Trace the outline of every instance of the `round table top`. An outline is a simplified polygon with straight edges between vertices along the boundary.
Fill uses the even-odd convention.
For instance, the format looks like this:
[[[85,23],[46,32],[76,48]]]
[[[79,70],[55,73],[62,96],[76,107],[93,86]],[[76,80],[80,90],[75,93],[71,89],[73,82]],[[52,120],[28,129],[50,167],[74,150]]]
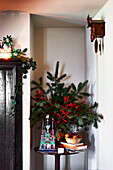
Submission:
[[[51,152],[53,151],[41,151],[39,150],[39,146],[38,146],[34,148],[35,152],[36,152],[47,155],[66,155],[77,154],[81,152],[84,152],[82,151],[64,151],[64,153],[58,153],[57,151]]]

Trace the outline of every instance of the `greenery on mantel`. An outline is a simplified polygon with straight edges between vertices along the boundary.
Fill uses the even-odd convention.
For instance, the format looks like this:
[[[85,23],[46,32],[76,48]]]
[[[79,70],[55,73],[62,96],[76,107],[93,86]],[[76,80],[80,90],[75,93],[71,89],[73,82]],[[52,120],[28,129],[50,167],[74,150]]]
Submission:
[[[42,78],[43,77],[39,78],[39,82],[33,81],[32,80],[33,88],[30,90],[36,90],[34,96],[31,98],[35,101],[34,102],[32,106],[31,114],[30,118],[32,127],[39,120],[41,124],[42,119],[46,117],[46,115],[50,114],[50,117],[54,118],[55,125],[55,129],[57,133],[56,136],[58,135],[59,131],[64,131],[64,133],[71,129],[72,125],[76,124],[78,130],[80,126],[81,127],[82,127],[86,130],[87,130],[89,125],[93,124],[96,129],[98,126],[98,122],[100,122],[102,118],[103,120],[103,116],[102,114],[98,114],[97,111],[98,103],[96,102],[93,104],[89,106],[89,104],[84,99],[90,96],[90,94],[86,92],[84,92],[84,88],[88,85],[88,80],[81,82],[76,87],[74,83],[72,83],[68,86],[63,82],[61,81],[68,75],[64,74],[58,77],[59,66],[59,62],[57,62],[56,65],[55,73],[53,74],[48,71],[47,72],[47,78],[46,89],[43,88],[43,83]]]
[[[6,37],[3,37],[3,40],[0,40],[1,42],[1,48],[0,46],[1,50],[2,48],[6,50],[9,48],[11,48],[11,58],[19,58],[21,60],[22,64],[22,76],[25,80],[27,77],[28,69],[29,71],[31,67],[33,71],[36,69],[36,61],[32,60],[34,59],[32,58],[25,57],[27,50],[27,48],[26,48],[23,50],[19,49],[15,49],[13,43],[14,43],[13,39],[11,35],[7,35]],[[19,78],[17,85],[15,87],[15,92],[14,96],[11,96],[12,102],[12,106],[10,115],[11,117],[15,115],[15,110],[16,112],[15,108],[16,102],[16,98],[19,93],[20,96],[21,92],[19,90],[19,86],[22,86],[22,83],[20,79]]]

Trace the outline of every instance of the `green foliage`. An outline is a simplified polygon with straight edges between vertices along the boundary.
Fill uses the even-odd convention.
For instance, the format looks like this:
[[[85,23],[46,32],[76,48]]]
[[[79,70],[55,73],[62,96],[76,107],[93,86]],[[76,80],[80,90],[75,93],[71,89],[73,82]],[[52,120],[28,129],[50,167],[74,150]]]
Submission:
[[[21,60],[22,64],[22,75],[25,80],[27,77],[28,69],[29,71],[31,67],[33,71],[35,70],[37,65],[36,66],[36,61],[33,61],[33,58],[23,57],[26,55],[27,49],[26,47],[23,51],[20,49],[14,49],[13,46],[13,42],[14,42],[12,37],[8,35],[6,36],[8,37],[3,37],[3,40],[1,40],[4,48],[4,45],[6,45],[6,47],[11,47],[11,58],[19,58]],[[14,96],[11,96],[12,102],[12,106],[10,116],[14,116],[15,110],[15,106],[17,102],[17,95],[19,95],[22,93],[19,91],[19,87],[22,86],[22,82],[19,78],[17,85],[15,87],[15,92]]]
[[[14,43],[12,36],[11,38],[11,34],[10,37],[8,34],[7,37],[3,37],[3,46],[5,43],[7,47],[8,45],[8,47],[13,45],[13,41]]]
[[[57,62],[56,67],[55,74],[55,78],[59,77],[58,76],[59,63],[60,62]]]
[[[36,61],[33,61],[33,58],[27,58],[26,60],[22,61],[23,65],[22,63],[22,68],[23,78],[27,78],[27,74],[29,69],[32,68],[33,72],[36,68]]]
[[[11,96],[12,104],[11,111],[9,115],[10,115],[10,117],[14,116],[16,111],[15,108],[15,106],[17,102],[17,95],[20,95],[22,93],[19,91],[19,87],[22,85],[21,80],[22,79],[19,79],[17,85],[15,87],[15,92],[14,96]]]
[[[93,124],[96,129],[98,127],[96,122],[100,122],[100,121],[103,117],[103,116],[96,113],[96,109],[99,105],[95,102],[93,105],[89,106],[85,101],[85,98],[90,96],[90,94],[85,92],[84,91],[84,90],[88,83],[88,80],[81,82],[80,82],[77,87],[74,83],[70,84],[72,85],[66,86],[64,82],[62,82],[63,80],[66,76],[66,74],[64,74],[60,76],[58,75],[59,67],[59,62],[56,63],[55,73],[53,74],[48,71],[47,72],[47,78],[48,80],[46,84],[46,91],[43,87],[42,76],[39,80],[39,82],[33,81],[32,82],[33,88],[30,90],[37,90],[32,98],[34,101],[31,110],[30,121],[31,119],[31,126],[32,126],[38,121],[42,122],[42,118],[45,118],[46,114],[48,114],[55,119],[55,127],[56,131],[63,130],[64,132],[68,131],[71,127],[71,125],[76,124],[77,128],[82,127],[86,130],[89,125]]]

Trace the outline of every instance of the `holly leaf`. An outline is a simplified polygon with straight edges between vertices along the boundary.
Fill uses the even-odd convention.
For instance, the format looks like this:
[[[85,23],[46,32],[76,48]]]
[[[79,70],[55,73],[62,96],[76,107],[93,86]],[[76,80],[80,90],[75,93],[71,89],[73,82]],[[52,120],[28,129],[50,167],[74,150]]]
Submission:
[[[57,61],[56,65],[55,74],[55,78],[59,77],[58,76],[59,63],[59,61]]]
[[[76,85],[75,87],[74,83],[72,83],[71,86],[74,91],[76,91]]]
[[[54,79],[53,75],[49,72],[47,71],[48,76],[49,76],[53,79]]]
[[[58,82],[67,76],[67,74],[63,74],[62,76],[57,79],[57,83]]]
[[[80,93],[81,95],[89,97],[91,95],[88,93],[82,92],[84,93]]]
[[[14,100],[14,96],[11,96],[11,99]]]
[[[23,78],[26,79],[27,77],[27,75],[24,75]]]
[[[54,78],[50,76],[47,76],[48,79],[52,81],[54,81]]]
[[[83,125],[83,121],[82,118],[79,118],[79,124],[80,126]]]
[[[83,84],[81,81],[78,85],[78,92],[82,91],[85,86],[87,85],[88,81],[87,79]]]
[[[88,81],[87,79],[86,81],[84,81],[83,85],[82,83],[83,88],[87,85]]]
[[[27,52],[28,49],[26,47],[23,51],[23,53]]]
[[[92,109],[98,107],[98,103],[96,102],[95,101],[94,105],[93,105],[89,108]]]
[[[39,78],[40,85],[42,85],[43,84],[42,79],[42,77]]]
[[[97,121],[95,119],[94,123],[94,127],[97,128],[98,128]]]
[[[78,95],[76,96],[80,99],[84,98],[82,96]]]
[[[36,68],[36,66],[33,66],[32,68],[33,72]]]
[[[16,101],[14,101],[13,104],[16,105]]]

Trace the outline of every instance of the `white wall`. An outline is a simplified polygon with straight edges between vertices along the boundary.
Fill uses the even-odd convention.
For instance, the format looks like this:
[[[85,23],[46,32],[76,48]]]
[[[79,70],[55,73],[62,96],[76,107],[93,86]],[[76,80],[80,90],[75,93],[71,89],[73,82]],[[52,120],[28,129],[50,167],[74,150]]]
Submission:
[[[46,81],[46,73],[48,69],[50,72],[54,72],[56,61],[60,61],[60,72],[67,73],[68,77],[70,78],[65,81],[68,85],[69,84],[73,82],[77,84],[81,81],[85,81],[85,37],[84,28],[35,28],[35,59],[37,60],[37,64],[38,66],[34,76],[36,81],[41,76],[45,78],[44,81]],[[82,153],[80,154],[75,156],[71,156],[71,160],[69,169],[72,170],[80,170],[84,169],[84,154]],[[48,158],[44,155],[44,170],[54,170],[54,157],[50,156]],[[35,169],[38,170],[42,170],[41,164],[43,164],[43,162],[41,162],[42,157],[38,154],[35,154]],[[34,147],[38,145],[39,145],[40,139],[40,133],[37,128],[37,124],[34,129],[35,129],[35,135],[34,139],[35,139]],[[66,169],[65,164],[65,157],[60,158],[63,160],[61,166],[61,170]]]
[[[30,19],[29,14],[3,14],[5,15],[0,15],[0,39],[4,38],[3,37],[3,36],[12,35],[15,41],[15,48],[19,48],[21,49],[28,48],[27,56],[29,56],[30,42]],[[29,158],[30,160],[30,131],[29,120],[28,120],[30,112],[30,76],[28,73],[28,79],[24,81],[23,90],[24,94],[23,95],[23,170],[29,170],[30,163]]]
[[[46,75],[47,70],[54,71],[54,66],[55,68],[56,61],[60,60],[60,69],[64,68],[63,72],[65,73],[65,72],[71,77],[65,82],[69,83],[74,82],[77,84],[79,82],[84,80],[85,78],[85,44],[84,46],[85,41],[84,32],[84,28],[38,28],[39,29],[35,29],[35,58],[37,61],[38,67],[37,71],[38,75],[35,74],[35,78],[45,75]]]
[[[30,166],[31,170],[35,170],[35,155],[37,155],[34,151],[34,147],[36,146],[35,143],[35,135],[34,134],[35,128],[33,128],[35,127],[31,128],[31,139],[30,154]],[[34,54],[34,48],[35,50],[34,43],[35,45],[34,38],[35,34],[34,33],[34,24],[32,19],[31,18],[30,16],[30,55],[33,59],[35,55]],[[30,74],[30,78],[31,82],[33,80],[35,80],[34,75],[35,75],[35,71],[31,71]],[[30,94],[32,97],[32,92]],[[32,105],[32,100],[30,102]],[[32,88],[32,83],[31,86]]]
[[[97,60],[97,56],[94,51],[94,43],[91,42],[90,37],[90,28],[86,29],[86,78],[89,82],[88,91],[91,95],[92,96],[88,99],[89,103],[94,103],[95,101],[98,102],[98,82],[97,84],[98,79],[98,75]],[[96,129],[93,127],[92,126],[89,130],[88,141],[89,141],[88,154],[88,170],[94,170],[98,169],[98,129]]]
[[[112,133],[113,125],[112,121],[113,117],[113,107],[112,109],[113,103],[113,74],[113,59],[112,55],[113,43],[113,18],[112,20],[113,12],[113,1],[109,0],[107,3],[99,12],[95,17],[95,19],[104,19],[105,23],[105,29],[104,46],[104,50],[102,55],[99,54],[95,55],[94,53],[94,49],[92,49],[92,45],[94,45],[94,44],[90,42],[89,33],[90,35],[88,28],[86,31],[87,42],[86,46],[87,52],[87,67],[86,65],[87,71],[87,77],[90,81],[96,85],[96,90],[97,94],[96,97],[98,98],[99,106],[99,113],[103,113],[104,119],[99,125],[98,133],[98,137],[96,138],[97,152],[98,153],[94,153],[98,156],[91,159],[91,164],[89,164],[89,170],[93,169],[106,170],[112,170],[113,168],[113,145],[112,147],[113,137]],[[97,166],[91,166],[95,164]],[[97,158],[99,159],[97,161],[96,157]],[[92,156],[92,155],[93,154],[89,155]]]

